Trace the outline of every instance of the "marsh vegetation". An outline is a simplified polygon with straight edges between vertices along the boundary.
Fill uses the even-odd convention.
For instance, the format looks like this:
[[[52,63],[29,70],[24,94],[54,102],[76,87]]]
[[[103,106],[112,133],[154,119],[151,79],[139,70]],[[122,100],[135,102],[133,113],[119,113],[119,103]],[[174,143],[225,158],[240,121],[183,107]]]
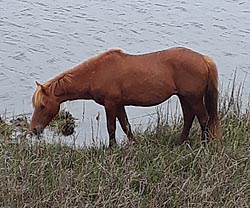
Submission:
[[[75,147],[59,143],[48,144],[42,138],[31,143],[27,138],[26,119],[19,119],[19,125],[13,126],[15,122],[5,122],[2,117],[0,127],[0,206],[5,207],[112,207],[220,207],[248,207],[250,203],[250,132],[249,128],[250,122],[250,109],[248,104],[242,105],[242,87],[232,89],[221,95],[220,104],[220,117],[223,136],[222,145],[215,140],[204,146],[200,144],[200,134],[198,123],[193,126],[190,136],[191,144],[178,146],[178,139],[181,131],[182,123],[181,116],[176,116],[170,125],[167,116],[159,113],[157,121],[152,123],[143,131],[136,132],[137,143],[132,145],[126,142],[111,149],[104,146]],[[18,142],[13,140],[13,130],[18,127],[25,130],[19,134]]]

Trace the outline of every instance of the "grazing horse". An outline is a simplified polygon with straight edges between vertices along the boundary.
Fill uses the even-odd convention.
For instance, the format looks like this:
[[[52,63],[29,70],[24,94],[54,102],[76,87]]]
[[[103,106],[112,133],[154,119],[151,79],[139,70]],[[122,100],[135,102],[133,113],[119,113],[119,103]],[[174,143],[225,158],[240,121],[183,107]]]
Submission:
[[[193,120],[197,116],[201,129],[201,138],[203,142],[208,138],[220,137],[220,129],[217,106],[218,100],[218,75],[216,66],[213,60],[209,57],[185,48],[171,48],[171,49],[140,55],[133,55],[127,54],[119,49],[113,49],[100,54],[84,62],[77,66],[62,73],[43,84],[37,83],[37,88],[33,95],[32,99],[34,108],[30,129],[36,134],[41,133],[51,120],[59,113],[60,103],[70,100],[83,99],[92,99],[99,104],[103,105],[106,113],[107,127],[109,135],[109,146],[115,145],[116,118],[118,118],[122,128],[130,141],[134,139],[125,109],[126,105],[141,106],[151,106],[159,104],[171,97],[173,95],[177,95],[180,101],[183,112],[184,124],[180,139],[180,143],[184,143],[187,139]]]

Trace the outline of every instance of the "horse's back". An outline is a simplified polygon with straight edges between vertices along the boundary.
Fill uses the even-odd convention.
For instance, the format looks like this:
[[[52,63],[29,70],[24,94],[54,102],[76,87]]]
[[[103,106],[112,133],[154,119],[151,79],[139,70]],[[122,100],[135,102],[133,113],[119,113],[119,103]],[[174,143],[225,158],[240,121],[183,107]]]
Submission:
[[[186,48],[172,48],[170,49],[146,54],[138,55],[134,55],[126,54],[120,51],[111,53],[100,64],[95,77],[95,87],[96,94],[102,95],[103,99],[106,97],[110,97],[110,99],[116,99],[128,105],[154,105],[162,102],[174,94],[179,94],[184,96],[191,93],[198,92],[204,93],[206,85],[208,70],[202,55]]]
[[[139,70],[141,74],[136,77],[140,78],[149,79],[151,80],[151,84],[156,86],[164,92],[164,88],[168,89],[169,93],[172,92],[172,94],[179,94],[185,96],[194,92],[198,93],[203,94],[205,90],[209,72],[206,62],[203,55],[199,53],[192,50],[185,48],[180,47],[176,48],[172,48],[165,50],[142,55],[129,57],[138,65],[141,66]]]

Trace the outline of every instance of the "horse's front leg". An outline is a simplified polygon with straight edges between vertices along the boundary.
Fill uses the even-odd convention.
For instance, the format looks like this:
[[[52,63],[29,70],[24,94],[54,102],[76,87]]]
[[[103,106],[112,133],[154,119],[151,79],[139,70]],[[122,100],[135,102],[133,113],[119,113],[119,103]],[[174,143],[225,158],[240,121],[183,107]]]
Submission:
[[[105,103],[105,108],[107,124],[107,128],[109,136],[109,147],[111,147],[117,144],[116,141],[115,137],[116,125],[116,106],[108,103],[106,105]]]

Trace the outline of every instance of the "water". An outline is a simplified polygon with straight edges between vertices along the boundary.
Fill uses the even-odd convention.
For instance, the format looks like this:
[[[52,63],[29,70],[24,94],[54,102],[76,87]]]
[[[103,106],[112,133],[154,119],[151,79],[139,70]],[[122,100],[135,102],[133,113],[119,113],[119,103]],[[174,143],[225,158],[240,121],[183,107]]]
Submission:
[[[216,60],[219,70],[220,81],[227,82],[231,76],[233,70],[238,69],[238,81],[242,80],[246,73],[250,72],[249,52],[250,44],[250,2],[246,0],[202,1],[187,0],[173,1],[158,0],[154,1],[146,0],[135,1],[129,0],[118,0],[114,1],[100,0],[72,1],[58,0],[0,0],[0,115],[7,110],[7,114],[32,113],[31,97],[35,87],[34,80],[44,82],[64,70],[72,67],[94,55],[110,48],[122,48],[129,53],[144,53],[168,48],[174,46],[184,46],[209,55]],[[91,121],[96,128],[95,116],[100,112],[101,116],[99,137],[107,137],[103,109],[91,101],[86,102],[78,101],[65,104],[67,108],[80,120],[82,129],[79,133],[79,140],[91,136]],[[145,122],[148,118],[143,115],[155,113],[155,108],[136,108],[128,107],[129,116],[134,125]],[[250,85],[248,81],[245,88],[248,95]]]

